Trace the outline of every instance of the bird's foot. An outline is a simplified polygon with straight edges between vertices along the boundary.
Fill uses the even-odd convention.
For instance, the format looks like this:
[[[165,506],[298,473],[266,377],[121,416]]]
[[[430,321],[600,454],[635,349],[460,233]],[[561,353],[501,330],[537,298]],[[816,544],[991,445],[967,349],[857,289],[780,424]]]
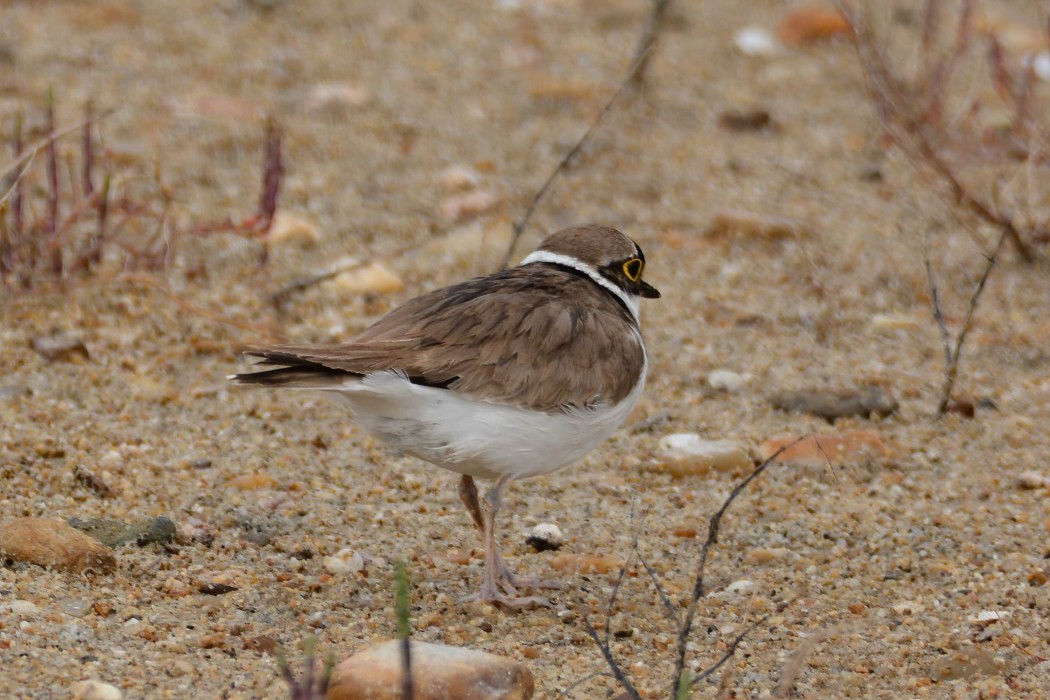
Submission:
[[[500,586],[506,588],[508,585],[512,590],[517,588],[538,589],[550,589],[557,590],[564,587],[563,582],[555,579],[546,579],[536,576],[529,576],[519,575],[514,573],[508,569],[505,568],[499,572],[498,582]]]
[[[459,599],[459,603],[465,603],[478,601],[490,604],[503,610],[524,610],[542,607],[552,607],[550,601],[541,596],[519,596],[515,591],[507,593],[492,589],[487,589],[483,586],[480,592],[465,596]]]

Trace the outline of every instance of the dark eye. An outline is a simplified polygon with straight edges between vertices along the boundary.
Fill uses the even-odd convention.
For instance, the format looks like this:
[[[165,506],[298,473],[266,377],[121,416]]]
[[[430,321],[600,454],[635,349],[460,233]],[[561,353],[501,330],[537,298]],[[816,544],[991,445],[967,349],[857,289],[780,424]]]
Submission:
[[[636,282],[640,279],[644,264],[642,260],[638,258],[632,258],[624,263],[623,267],[623,271],[626,277],[632,282]]]

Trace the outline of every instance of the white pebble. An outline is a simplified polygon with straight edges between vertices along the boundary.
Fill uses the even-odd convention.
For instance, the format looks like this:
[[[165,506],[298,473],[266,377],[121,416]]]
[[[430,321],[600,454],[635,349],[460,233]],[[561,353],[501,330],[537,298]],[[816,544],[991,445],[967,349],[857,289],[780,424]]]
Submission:
[[[122,700],[123,696],[121,691],[116,687],[107,683],[95,680],[87,680],[74,683],[71,688],[72,700]]]
[[[706,441],[694,433],[675,433],[664,436],[659,443],[665,470],[677,476],[692,474],[703,474],[712,469],[719,471],[738,471],[748,469],[751,465],[746,451],[742,446],[727,440]]]
[[[30,601],[15,599],[9,604],[11,613],[18,615],[25,615],[27,616],[36,614],[39,611],[38,606]]]
[[[746,385],[751,378],[751,374],[743,374],[727,370],[719,369],[711,372],[708,376],[708,383],[713,389],[736,393]]]
[[[344,548],[332,556],[324,557],[323,564],[325,570],[334,575],[343,575],[360,572],[364,567],[364,560],[360,553],[350,548]]]
[[[116,450],[108,450],[99,460],[99,466],[104,469],[113,469],[122,466],[124,463],[124,457]]]
[[[997,622],[1010,616],[1010,611],[1005,611],[983,610],[968,618],[969,622],[974,624],[985,625]]]
[[[1032,60],[1032,68],[1035,75],[1040,79],[1046,82],[1050,82],[1050,51],[1043,51],[1036,55]]]
[[[756,584],[752,580],[743,579],[741,580],[735,581],[727,586],[725,590],[729,593],[740,595],[748,593],[753,589],[754,589]]]
[[[565,540],[564,534],[556,524],[550,523],[541,523],[525,530],[526,540],[536,539],[545,543],[552,549],[557,549],[561,547]]]
[[[1050,478],[1033,470],[1022,472],[1018,479],[1018,484],[1025,489],[1037,489],[1050,486]]]
[[[750,56],[768,56],[777,53],[780,49],[779,41],[766,29],[757,27],[746,27],[736,32],[733,39],[736,46],[743,54]]]

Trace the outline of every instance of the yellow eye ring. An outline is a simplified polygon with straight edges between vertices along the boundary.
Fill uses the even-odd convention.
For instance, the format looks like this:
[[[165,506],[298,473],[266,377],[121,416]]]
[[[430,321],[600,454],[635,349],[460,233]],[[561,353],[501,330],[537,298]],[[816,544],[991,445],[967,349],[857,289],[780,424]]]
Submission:
[[[623,263],[623,271],[626,277],[632,282],[636,282],[640,279],[644,265],[643,261],[638,258],[633,258]]]

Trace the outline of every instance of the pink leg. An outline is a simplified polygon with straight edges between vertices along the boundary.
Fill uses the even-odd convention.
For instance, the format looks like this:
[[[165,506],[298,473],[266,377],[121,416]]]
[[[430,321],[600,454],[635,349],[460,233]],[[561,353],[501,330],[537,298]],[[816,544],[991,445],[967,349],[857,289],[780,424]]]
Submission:
[[[486,494],[484,508],[480,505],[472,477],[465,475],[461,481],[459,493],[473,520],[482,532],[485,550],[484,576],[480,592],[464,599],[490,602],[496,605],[513,608],[523,608],[542,605],[549,606],[549,601],[539,596],[518,596],[515,584],[528,586],[530,579],[515,576],[507,567],[499,550],[495,532],[495,520],[501,504],[502,493],[511,480],[509,476],[502,477]]]

